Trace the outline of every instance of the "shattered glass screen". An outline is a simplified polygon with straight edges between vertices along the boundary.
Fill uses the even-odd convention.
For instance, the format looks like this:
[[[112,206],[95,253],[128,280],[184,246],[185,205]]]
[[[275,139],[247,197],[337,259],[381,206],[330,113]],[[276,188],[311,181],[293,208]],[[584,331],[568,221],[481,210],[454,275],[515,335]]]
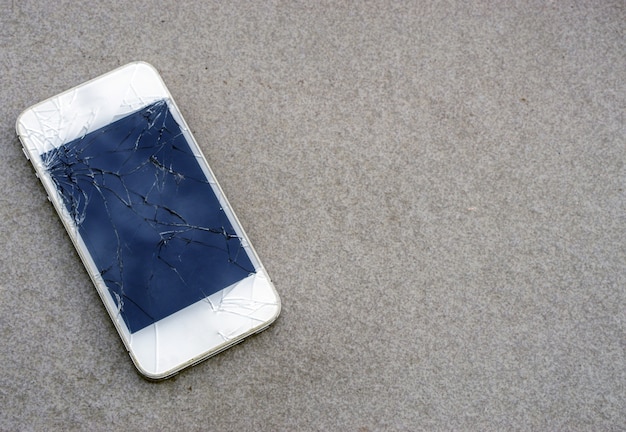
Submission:
[[[249,276],[255,269],[180,128],[170,112],[166,101],[162,100],[42,155],[42,159],[63,199],[65,205],[131,333],[135,332]]]

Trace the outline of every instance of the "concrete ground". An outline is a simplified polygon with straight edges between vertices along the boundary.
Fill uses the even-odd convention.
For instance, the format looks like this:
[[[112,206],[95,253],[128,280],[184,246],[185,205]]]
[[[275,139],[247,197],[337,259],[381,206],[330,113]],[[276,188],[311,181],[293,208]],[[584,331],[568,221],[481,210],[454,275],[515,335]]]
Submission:
[[[625,430],[626,424],[626,6],[623,1],[555,2],[212,2],[47,2],[2,0],[0,4],[0,186],[0,215],[4,252],[0,257],[0,430],[343,430]],[[146,382],[136,372],[58,218],[22,152],[13,127],[19,113],[31,105],[133,60],[147,60],[159,69],[275,283],[283,302],[283,314],[269,330],[163,383]]]

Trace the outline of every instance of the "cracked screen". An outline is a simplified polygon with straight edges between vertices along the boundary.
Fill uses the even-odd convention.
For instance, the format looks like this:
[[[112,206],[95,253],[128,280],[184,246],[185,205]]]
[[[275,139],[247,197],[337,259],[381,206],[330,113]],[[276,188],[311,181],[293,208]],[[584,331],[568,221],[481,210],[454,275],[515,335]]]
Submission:
[[[99,129],[43,154],[42,160],[102,277],[117,305],[118,310],[132,334],[255,273],[255,268],[223,209],[213,189],[186,140],[179,125],[172,116],[165,100],[161,100]]]

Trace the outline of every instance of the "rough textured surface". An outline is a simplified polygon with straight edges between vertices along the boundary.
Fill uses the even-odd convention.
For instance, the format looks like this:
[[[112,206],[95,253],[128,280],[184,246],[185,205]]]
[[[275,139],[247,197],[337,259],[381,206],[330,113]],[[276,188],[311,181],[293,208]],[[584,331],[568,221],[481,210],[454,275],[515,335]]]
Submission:
[[[467,2],[417,3],[215,2],[55,3],[0,1],[0,142],[0,214],[5,252],[0,255],[0,407],[0,430],[450,430],[623,430],[626,426],[626,8],[623,2]],[[159,68],[282,296],[283,314],[271,329],[162,384],[149,383],[137,375],[66,235],[15,138],[14,120],[30,105],[130,61],[142,59]]]

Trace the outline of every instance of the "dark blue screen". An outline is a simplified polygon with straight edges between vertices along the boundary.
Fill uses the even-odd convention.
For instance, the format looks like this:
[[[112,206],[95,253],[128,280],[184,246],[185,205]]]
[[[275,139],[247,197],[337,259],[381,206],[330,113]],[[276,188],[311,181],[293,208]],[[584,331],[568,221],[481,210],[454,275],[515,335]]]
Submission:
[[[131,332],[135,332],[246,277],[255,270],[249,258],[184,136],[179,125],[172,117],[166,102],[160,101],[47,153],[42,157],[87,247]]]

